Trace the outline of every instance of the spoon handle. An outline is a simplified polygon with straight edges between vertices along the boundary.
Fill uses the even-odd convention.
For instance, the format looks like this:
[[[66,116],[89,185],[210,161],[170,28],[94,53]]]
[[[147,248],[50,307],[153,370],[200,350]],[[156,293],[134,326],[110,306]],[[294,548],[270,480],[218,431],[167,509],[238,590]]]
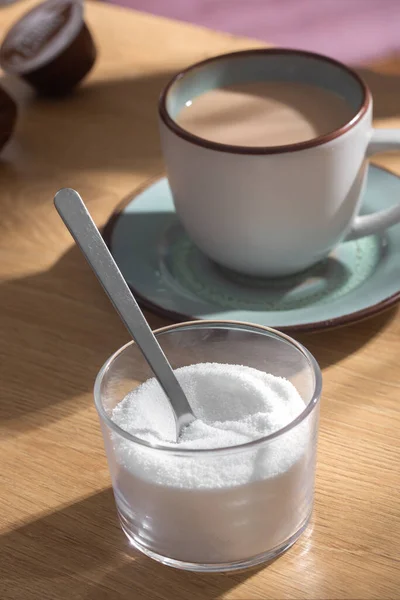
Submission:
[[[194,416],[186,397],[167,359],[121,273],[80,196],[75,190],[66,188],[59,191],[55,196],[54,203],[59,214],[96,275],[108,296],[132,337],[140,348],[172,405],[174,409],[178,432],[184,426],[193,421]]]

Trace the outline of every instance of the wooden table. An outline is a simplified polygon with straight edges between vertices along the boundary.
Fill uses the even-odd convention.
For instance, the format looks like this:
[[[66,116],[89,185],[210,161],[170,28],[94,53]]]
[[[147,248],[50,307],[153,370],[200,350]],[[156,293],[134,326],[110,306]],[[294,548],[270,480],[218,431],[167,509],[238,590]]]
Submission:
[[[98,223],[103,224],[119,200],[163,170],[158,141],[156,103],[160,89],[176,69],[213,54],[254,46],[248,41],[101,4],[87,5],[87,18],[99,46],[99,60],[86,85],[71,98],[56,102],[37,99],[24,85],[4,79],[22,107],[15,139],[3,154],[0,166],[0,337],[1,379],[0,594],[1,600],[92,599],[178,600],[237,599],[400,599],[400,408],[400,317],[396,308],[372,320],[340,330],[301,337],[322,364],[324,379],[315,511],[312,526],[292,549],[269,566],[236,574],[196,575],[170,569],[130,551],[118,526],[99,426],[92,400],[92,384],[97,371],[107,356],[127,340],[127,334],[52,207],[52,198],[58,187],[73,186],[82,193]],[[400,60],[394,58],[363,70],[374,92],[379,126],[400,126]],[[30,3],[21,2],[1,10],[0,35]],[[400,173],[400,156],[385,157],[380,162]],[[148,315],[154,328],[166,321]]]

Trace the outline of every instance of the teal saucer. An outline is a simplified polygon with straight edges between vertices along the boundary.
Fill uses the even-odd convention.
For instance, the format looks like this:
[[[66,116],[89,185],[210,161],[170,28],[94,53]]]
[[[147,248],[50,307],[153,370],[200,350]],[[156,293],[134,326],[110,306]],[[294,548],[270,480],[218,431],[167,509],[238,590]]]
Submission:
[[[187,237],[176,216],[167,180],[164,178],[133,195],[119,207],[104,229],[104,237],[132,291],[143,305],[161,314],[177,320],[204,319],[228,319],[245,321],[274,327],[283,330],[314,330],[350,323],[373,315],[396,303],[400,297],[400,225],[393,226],[382,236],[372,236],[342,244],[327,258],[307,271],[295,276],[272,280],[249,278],[223,269],[205,257]],[[392,173],[372,165],[369,170],[367,190],[363,202],[362,212],[366,213],[390,207],[400,201],[400,179]]]

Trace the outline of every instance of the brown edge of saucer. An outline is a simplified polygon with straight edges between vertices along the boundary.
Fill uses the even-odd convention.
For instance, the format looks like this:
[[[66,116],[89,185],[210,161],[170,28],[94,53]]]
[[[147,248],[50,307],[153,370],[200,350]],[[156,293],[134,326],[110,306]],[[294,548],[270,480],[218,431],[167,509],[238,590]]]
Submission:
[[[290,326],[283,326],[275,325],[267,326],[286,333],[310,333],[328,329],[332,329],[360,322],[375,316],[391,308],[397,304],[400,299],[400,288],[399,291],[379,302],[367,308],[335,318],[322,321],[312,322]],[[125,207],[133,201],[143,192],[149,187],[164,177],[161,174],[148,179],[131,193],[124,198],[116,207],[101,231],[104,241],[112,254],[112,236],[114,228]],[[172,311],[154,303],[143,296],[128,282],[128,286],[141,306],[153,312],[158,315],[169,319],[173,321],[178,322],[205,320],[195,316]],[[374,165],[374,167],[390,174],[400,180],[400,176],[385,167]]]
[[[164,124],[175,134],[189,142],[209,149],[227,153],[253,155],[263,155],[293,152],[312,148],[328,142],[342,135],[354,127],[366,113],[371,102],[371,94],[363,79],[354,71],[342,63],[331,58],[317,53],[292,49],[276,48],[258,48],[222,54],[204,60],[191,65],[174,76],[164,88],[159,99],[158,108],[160,117]],[[303,142],[278,146],[255,147],[225,144],[204,139],[189,132],[181,127],[169,116],[166,106],[166,101],[169,91],[173,84],[190,72],[210,63],[231,57],[258,55],[272,55],[281,54],[303,56],[325,61],[338,67],[345,71],[353,77],[363,90],[364,100],[362,105],[353,118],[340,128],[316,138]]]

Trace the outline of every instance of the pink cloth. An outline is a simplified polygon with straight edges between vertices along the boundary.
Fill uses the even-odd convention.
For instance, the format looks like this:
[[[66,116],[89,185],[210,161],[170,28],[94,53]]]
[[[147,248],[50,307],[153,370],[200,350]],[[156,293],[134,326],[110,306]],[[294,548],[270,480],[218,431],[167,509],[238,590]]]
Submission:
[[[267,41],[279,45],[317,51],[347,62],[360,63],[396,51],[399,43],[400,9],[400,0],[109,0],[115,3],[139,10],[201,25],[214,29]]]

